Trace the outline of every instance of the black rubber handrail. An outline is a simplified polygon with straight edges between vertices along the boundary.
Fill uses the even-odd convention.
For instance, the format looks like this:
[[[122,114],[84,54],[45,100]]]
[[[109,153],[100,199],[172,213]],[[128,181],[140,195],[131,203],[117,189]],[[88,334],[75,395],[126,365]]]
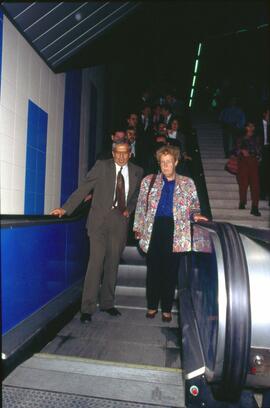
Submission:
[[[216,232],[219,238],[223,255],[227,297],[226,329],[224,359],[221,381],[213,386],[214,395],[219,399],[230,400],[237,400],[243,390],[248,370],[251,338],[251,319],[250,296],[249,279],[248,268],[244,249],[241,238],[235,226],[228,223],[200,222],[196,224],[209,228]]]
[[[6,214],[0,216],[1,224],[0,222],[1,228],[14,227],[19,227],[33,225],[39,225],[55,223],[59,223],[74,222],[87,216],[91,205],[91,200],[86,202],[81,202],[79,206],[75,209],[71,215],[65,215],[61,218],[51,215],[30,215]]]
[[[227,303],[226,333],[223,372],[222,379],[219,392],[223,395],[229,395],[233,399],[238,399],[245,384],[249,363],[249,357],[251,338],[251,319],[250,296],[249,279],[248,268],[244,248],[240,237],[234,225],[223,223],[225,224],[218,224],[217,232],[219,237],[223,254],[225,275],[226,279]]]
[[[187,147],[188,153],[192,158],[191,164],[192,174],[197,191],[201,209],[202,214],[206,216],[210,220],[212,220],[212,216],[208,193],[202,163],[199,145],[198,142],[196,129],[192,129],[188,136],[187,143]]]

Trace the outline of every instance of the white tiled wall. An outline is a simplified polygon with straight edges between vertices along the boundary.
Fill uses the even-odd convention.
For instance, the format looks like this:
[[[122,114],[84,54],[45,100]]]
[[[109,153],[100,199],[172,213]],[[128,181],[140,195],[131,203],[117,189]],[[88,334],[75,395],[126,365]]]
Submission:
[[[44,214],[48,213],[51,209],[60,205],[61,183],[62,151],[64,107],[65,87],[65,74],[55,74],[50,69],[21,35],[8,19],[4,17],[3,28],[3,39],[1,85],[0,116],[0,139],[1,209],[1,214],[24,214],[25,173],[26,157],[28,101],[31,100],[48,114],[45,192]],[[103,114],[102,116],[103,104],[104,72],[103,67],[93,67],[83,71],[83,82],[81,104],[80,160],[79,182],[87,171],[87,140],[89,133],[89,125],[90,81],[94,82],[98,90],[98,105],[97,138],[102,140]]]
[[[2,61],[0,118],[1,168],[1,214],[24,214],[24,206],[25,175],[26,155],[28,103],[30,99],[48,114],[47,153],[45,199],[45,213],[53,207],[59,205],[60,199],[61,169],[61,162],[63,127],[64,93],[65,87],[65,74],[54,74],[9,21],[4,16],[3,29],[3,38]]]

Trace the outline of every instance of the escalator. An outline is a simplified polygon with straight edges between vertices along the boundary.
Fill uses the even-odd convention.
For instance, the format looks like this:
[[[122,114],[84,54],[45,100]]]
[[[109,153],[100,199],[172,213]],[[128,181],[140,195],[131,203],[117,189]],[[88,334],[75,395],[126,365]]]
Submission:
[[[182,350],[185,385],[186,407],[204,406],[209,407],[239,406],[243,407],[254,406],[250,401],[240,402],[246,397],[244,389],[264,390],[270,387],[270,301],[269,297],[270,279],[270,232],[234,226],[230,224],[207,223],[203,225],[193,224],[193,251],[183,263],[179,276],[179,296],[182,337]]]
[[[158,315],[152,323],[145,319],[145,259],[135,246],[125,248],[120,265],[116,290],[116,305],[122,313],[121,318],[113,319],[101,312],[95,314],[91,325],[81,326],[79,319],[79,308],[81,291],[88,255],[88,241],[84,225],[89,208],[83,203],[74,215],[60,220],[47,216],[3,216],[1,228],[2,258],[2,360],[6,373],[3,385],[3,404],[4,408],[53,407],[131,407],[166,407],[253,408],[257,406],[253,396],[257,391],[266,394],[270,386],[270,232],[214,222],[192,224],[192,252],[183,257],[179,270],[179,284],[173,312],[173,323],[163,324]],[[211,220],[211,213],[196,136],[194,131],[190,148],[193,159],[193,176],[198,192],[203,213]],[[19,354],[21,364],[12,370],[7,369]],[[33,347],[33,340],[39,336],[39,346]],[[22,356],[28,347],[27,358]],[[69,308],[69,316],[62,317]],[[58,321],[53,331],[52,323]]]

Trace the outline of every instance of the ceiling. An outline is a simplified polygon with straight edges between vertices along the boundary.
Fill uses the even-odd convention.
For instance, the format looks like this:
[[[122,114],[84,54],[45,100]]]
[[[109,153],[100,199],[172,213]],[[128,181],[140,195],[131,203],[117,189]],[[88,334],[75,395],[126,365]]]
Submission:
[[[180,52],[190,44],[209,41],[237,35],[245,35],[245,31],[254,32],[265,31],[265,26],[269,31],[269,12],[268,1],[262,0],[253,1],[229,0],[212,1],[204,0],[153,1],[145,0],[138,2],[132,1],[93,1],[81,3],[77,2],[2,2],[2,9],[12,22],[46,62],[56,72],[62,72],[72,68],[80,68],[107,62],[115,59],[142,60],[150,55],[154,60],[156,64],[161,64],[173,55],[184,55]]]
[[[84,47],[91,43],[133,12],[139,6],[140,2],[128,1],[91,1],[88,2],[2,2],[2,8],[4,12],[21,33],[45,61],[54,71],[62,64],[68,60]]]

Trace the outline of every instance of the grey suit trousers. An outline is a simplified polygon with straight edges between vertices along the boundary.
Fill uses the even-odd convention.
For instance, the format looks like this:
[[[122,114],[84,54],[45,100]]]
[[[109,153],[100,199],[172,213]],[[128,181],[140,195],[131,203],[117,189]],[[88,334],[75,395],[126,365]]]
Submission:
[[[114,306],[115,290],[118,268],[121,255],[126,245],[128,226],[128,219],[119,213],[119,209],[113,209],[108,213],[100,227],[90,232],[90,256],[85,279],[82,299],[81,312],[93,314],[96,310],[99,294],[99,305],[101,309],[107,309]]]

